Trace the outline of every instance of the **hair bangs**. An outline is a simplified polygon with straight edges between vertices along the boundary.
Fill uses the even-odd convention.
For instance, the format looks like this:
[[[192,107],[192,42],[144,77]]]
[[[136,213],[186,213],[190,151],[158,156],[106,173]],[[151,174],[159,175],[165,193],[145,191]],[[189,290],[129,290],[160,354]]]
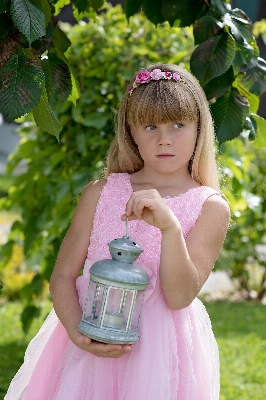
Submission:
[[[153,81],[142,85],[136,88],[128,100],[127,115],[126,119],[129,125],[132,126],[142,125],[152,123],[157,124],[161,123],[198,120],[199,115],[199,111],[194,97],[183,82],[176,82],[165,80],[158,81]]]

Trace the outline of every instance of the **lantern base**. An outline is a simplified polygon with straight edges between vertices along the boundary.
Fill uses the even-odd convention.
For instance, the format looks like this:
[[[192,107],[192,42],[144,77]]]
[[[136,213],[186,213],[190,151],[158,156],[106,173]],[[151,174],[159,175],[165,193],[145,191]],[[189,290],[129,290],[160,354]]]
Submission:
[[[138,330],[136,329],[132,331],[127,332],[123,332],[106,328],[100,328],[87,323],[82,320],[78,326],[79,331],[84,335],[89,337],[94,340],[105,343],[118,344],[133,344],[139,340]]]

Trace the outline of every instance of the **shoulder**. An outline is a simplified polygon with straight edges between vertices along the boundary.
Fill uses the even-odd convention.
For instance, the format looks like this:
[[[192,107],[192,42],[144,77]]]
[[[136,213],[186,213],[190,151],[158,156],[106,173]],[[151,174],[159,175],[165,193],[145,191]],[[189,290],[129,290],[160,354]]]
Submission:
[[[107,179],[99,179],[101,180],[97,180],[90,182],[84,189],[81,198],[88,198],[92,199],[97,198],[97,201],[100,196],[101,192],[107,181]]]
[[[225,218],[229,219],[230,217],[230,208],[226,200],[218,193],[214,193],[208,197],[204,203],[202,212],[210,214],[218,213],[220,215],[224,215]]]
[[[231,211],[230,213],[230,208],[226,200],[222,196],[217,193],[208,197],[203,205],[201,214],[200,219],[202,223],[207,227],[209,231],[214,231],[221,232],[222,236],[227,231],[230,221]]]
[[[100,179],[102,180],[97,180],[89,183],[84,189],[81,196],[76,210],[76,214],[82,214],[84,211],[90,215],[94,215],[96,209],[97,203],[100,197],[103,188],[106,183],[106,179]]]

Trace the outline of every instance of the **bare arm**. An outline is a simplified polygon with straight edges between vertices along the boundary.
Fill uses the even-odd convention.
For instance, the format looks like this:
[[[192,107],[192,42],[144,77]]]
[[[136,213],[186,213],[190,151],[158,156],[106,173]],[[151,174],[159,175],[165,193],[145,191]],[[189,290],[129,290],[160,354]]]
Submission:
[[[82,318],[82,311],[80,307],[75,284],[86,258],[93,223],[93,219],[100,193],[105,181],[103,180],[94,182],[88,185],[83,193],[76,209],[72,223],[62,243],[50,282],[50,290],[56,314],[64,326],[70,338],[77,346],[98,356],[118,357],[124,354],[132,348],[118,345],[105,345],[101,343],[94,342],[80,333],[77,328]]]
[[[180,309],[189,305],[198,294],[209,275],[212,269],[220,251],[227,231],[230,215],[230,211],[226,202],[221,197],[213,196],[207,200],[203,206],[202,212],[195,226],[190,232],[186,241],[184,240],[179,223],[177,223],[170,229],[162,232],[161,254],[160,275],[161,285],[169,308],[174,309]]]
[[[151,190],[134,192],[128,202],[126,212],[130,219],[143,219],[148,223],[159,228],[162,234],[160,272],[160,278],[162,290],[167,304],[170,309],[180,309],[188,306],[198,294],[201,288],[211,271],[222,246],[228,226],[230,215],[230,210],[225,200],[218,196],[212,196],[204,204],[201,215],[185,242],[182,234],[182,230],[178,220],[156,190]]]

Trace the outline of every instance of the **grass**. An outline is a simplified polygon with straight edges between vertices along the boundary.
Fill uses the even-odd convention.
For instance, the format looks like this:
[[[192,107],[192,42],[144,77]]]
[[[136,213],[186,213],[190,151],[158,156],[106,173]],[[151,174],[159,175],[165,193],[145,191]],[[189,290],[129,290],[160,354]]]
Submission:
[[[212,322],[213,330],[219,346],[221,369],[221,393],[220,400],[265,400],[266,386],[265,372],[266,358],[266,335],[265,328],[266,306],[256,303],[243,302],[239,303],[231,303],[224,301],[204,302]],[[51,304],[47,302],[44,306],[42,316],[37,320],[29,333],[24,337],[21,327],[20,319],[21,303],[11,303],[0,306],[0,400],[2,400],[10,382],[22,363],[27,343],[37,332],[45,316],[51,308]]]
[[[219,346],[221,370],[221,391],[220,400],[265,400],[266,396],[266,382],[265,375],[266,353],[266,333],[265,328],[266,306],[256,303],[245,302],[235,303],[231,303],[224,301],[204,303],[212,321],[213,330]]]

